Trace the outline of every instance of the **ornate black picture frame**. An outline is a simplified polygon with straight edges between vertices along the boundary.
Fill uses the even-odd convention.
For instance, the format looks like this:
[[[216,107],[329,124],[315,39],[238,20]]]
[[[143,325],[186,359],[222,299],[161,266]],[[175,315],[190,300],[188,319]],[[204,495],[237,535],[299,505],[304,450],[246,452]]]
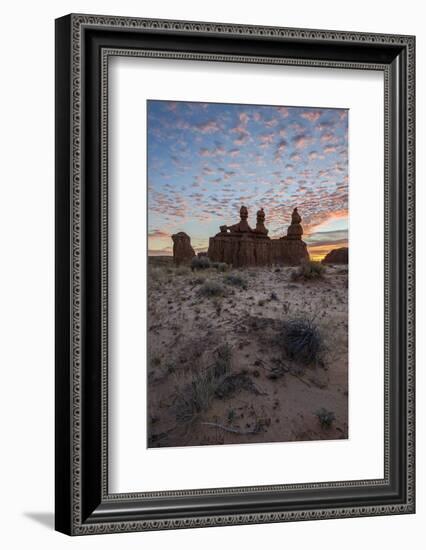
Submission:
[[[414,513],[414,296],[415,38],[407,36],[177,21],[72,14],[56,20],[56,495],[56,529],[70,535],[77,535],[240,524]],[[107,302],[107,195],[108,191],[107,144],[108,103],[107,88],[108,58],[115,55],[200,60],[377,70],[383,72],[385,92],[384,196],[385,218],[385,288],[384,479],[289,485],[239,487],[143,493],[113,494],[108,492],[107,444],[108,440],[107,409],[108,399]]]

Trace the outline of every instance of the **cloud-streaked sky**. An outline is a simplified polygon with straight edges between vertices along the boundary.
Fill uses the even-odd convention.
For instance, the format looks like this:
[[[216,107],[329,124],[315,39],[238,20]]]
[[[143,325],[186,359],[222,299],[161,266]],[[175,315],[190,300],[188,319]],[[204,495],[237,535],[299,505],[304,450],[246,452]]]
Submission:
[[[148,119],[148,195],[149,255],[171,255],[172,249],[171,234],[184,230],[189,235],[195,251],[207,250],[209,237],[219,232],[219,225],[238,223],[240,205],[245,204],[249,210],[249,223],[254,228],[257,209],[263,207],[266,214],[266,225],[272,238],[286,235],[293,208],[297,206],[301,215],[305,241],[308,245],[312,257],[320,258],[332,248],[347,246],[348,230],[348,110],[342,109],[267,106],[163,101],[149,100],[147,105]]]

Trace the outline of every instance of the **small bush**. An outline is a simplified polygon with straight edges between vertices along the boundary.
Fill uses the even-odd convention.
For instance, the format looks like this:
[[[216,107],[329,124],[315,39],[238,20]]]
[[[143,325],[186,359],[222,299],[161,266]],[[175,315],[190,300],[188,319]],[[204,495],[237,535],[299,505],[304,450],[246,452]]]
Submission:
[[[198,290],[199,295],[205,297],[216,297],[225,295],[225,290],[223,286],[219,283],[210,280],[206,280]]]
[[[205,411],[209,408],[212,399],[216,388],[216,382],[210,371],[203,371],[205,372],[196,373],[190,384],[187,384],[182,390],[178,391],[174,403],[176,418],[179,422],[190,422],[197,415]]]
[[[227,264],[223,262],[211,262],[210,265],[210,267],[215,269],[220,272],[226,272],[228,269],[228,264]]]
[[[272,291],[274,292],[271,292],[270,297],[270,301],[278,301],[278,297],[276,293],[276,292]]]
[[[231,348],[228,343],[220,345],[217,350],[214,364],[213,369],[213,373],[215,378],[219,378],[229,373],[231,369],[231,362],[232,352]]]
[[[335,419],[335,413],[324,408],[322,408],[315,412],[315,413],[319,420],[322,428],[329,428],[332,424]]]
[[[175,408],[176,418],[179,422],[189,422],[201,413],[207,411],[218,388],[225,378],[230,372],[232,350],[226,342],[217,349],[214,363],[207,369],[196,373],[191,382],[182,389],[177,392],[174,405]]]
[[[228,273],[224,278],[224,280],[225,284],[239,287],[243,289],[247,289],[247,281],[241,275],[233,273]]]
[[[236,413],[235,409],[229,409],[227,415],[227,421],[230,425],[234,421],[236,417]]]
[[[297,270],[292,272],[292,276],[291,276],[293,280],[300,280],[298,279],[309,280],[318,279],[323,277],[325,271],[325,267],[320,262],[312,261],[308,261],[310,262],[303,263]]]
[[[194,270],[198,270],[207,269],[211,267],[211,263],[208,257],[206,256],[202,256],[200,257],[196,256],[192,258],[191,265],[191,269]]]
[[[283,336],[285,349],[288,356],[292,359],[306,364],[316,363],[321,346],[321,339],[319,331],[312,321],[306,320],[294,320],[285,324]]]

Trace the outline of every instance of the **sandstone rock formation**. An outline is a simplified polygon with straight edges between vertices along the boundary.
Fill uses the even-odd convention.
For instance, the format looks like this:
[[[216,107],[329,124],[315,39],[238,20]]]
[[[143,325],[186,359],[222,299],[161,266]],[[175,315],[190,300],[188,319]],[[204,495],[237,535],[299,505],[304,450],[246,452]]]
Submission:
[[[257,213],[257,221],[255,230],[249,227],[248,220],[248,209],[243,205],[240,210],[240,223],[230,226],[224,225],[220,227],[220,232],[209,240],[208,256],[212,262],[224,262],[235,267],[278,265],[300,265],[303,261],[310,260],[306,245],[301,239],[303,232],[301,224],[301,218],[296,209],[293,211],[292,222],[288,230],[288,235],[279,239],[270,239],[265,224],[265,213],[262,207]]]
[[[279,239],[272,241],[272,258],[274,264],[282,265],[297,266],[304,262],[309,261],[309,255],[306,244],[302,241],[303,229],[301,223],[302,219],[298,212],[297,208],[294,208],[291,219],[291,223],[287,230],[287,235]]]
[[[268,230],[266,228],[264,224],[265,220],[265,213],[263,208],[261,208],[257,213],[257,220],[255,232],[261,234],[267,235],[268,234]]]
[[[283,238],[271,240],[272,250],[272,263],[276,265],[289,266],[297,266],[309,260],[309,255],[306,244],[301,240],[293,240],[283,237]]]
[[[175,265],[190,264],[195,254],[194,250],[191,245],[190,237],[184,232],[179,232],[172,235],[173,245],[173,258]]]
[[[247,207],[243,205],[240,209],[240,222],[234,225],[230,226],[223,226],[220,228],[223,233],[223,229],[229,229],[231,233],[249,233],[253,231],[248,224],[247,220],[248,218],[248,211]]]
[[[348,254],[349,252],[347,247],[342,247],[337,249],[331,250],[325,257],[322,261],[322,263],[335,264],[348,264]]]
[[[301,240],[303,233],[303,229],[301,225],[301,217],[298,213],[297,208],[294,208],[291,220],[291,224],[288,228],[287,233],[287,239],[296,240]]]

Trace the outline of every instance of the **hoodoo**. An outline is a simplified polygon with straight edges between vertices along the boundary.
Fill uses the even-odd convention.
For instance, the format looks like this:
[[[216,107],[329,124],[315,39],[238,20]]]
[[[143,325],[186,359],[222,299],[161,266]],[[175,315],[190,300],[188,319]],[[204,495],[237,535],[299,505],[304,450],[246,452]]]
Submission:
[[[211,261],[224,262],[235,267],[278,265],[298,265],[304,261],[309,260],[309,256],[306,245],[302,240],[303,230],[301,223],[301,219],[296,207],[293,212],[291,223],[285,236],[278,239],[272,239],[268,237],[268,230],[265,226],[266,215],[262,207],[257,213],[256,228],[252,229],[248,223],[248,210],[246,206],[240,206],[240,222],[230,226],[222,225],[218,234],[210,238],[209,243],[208,256]]]
[[[173,257],[175,265],[188,264],[191,262],[193,257],[195,256],[195,252],[191,245],[191,241],[189,236],[184,232],[179,232],[172,235],[173,245]]]

